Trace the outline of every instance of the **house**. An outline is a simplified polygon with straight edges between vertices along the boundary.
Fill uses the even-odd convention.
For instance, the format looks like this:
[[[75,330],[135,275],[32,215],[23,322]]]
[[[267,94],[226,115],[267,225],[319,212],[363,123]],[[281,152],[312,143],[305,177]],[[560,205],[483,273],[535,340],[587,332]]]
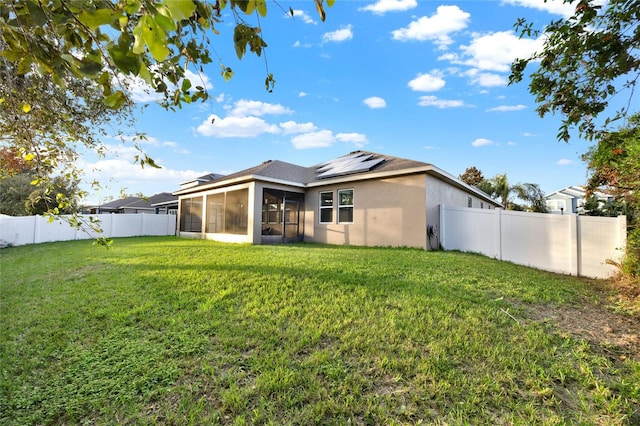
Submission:
[[[583,207],[586,201],[586,189],[584,186],[574,185],[575,186],[570,186],[551,193],[545,196],[547,206],[550,212],[550,213],[561,214],[581,214],[585,212]],[[594,195],[597,199],[603,203],[614,200],[611,196],[600,192],[595,192]]]
[[[270,160],[256,166],[239,172],[183,186],[173,194],[179,197],[178,236],[258,244],[298,241],[371,246],[407,246],[427,249],[430,245],[437,244],[439,224],[439,204],[492,209],[501,206],[485,193],[465,183],[431,164],[363,151],[356,151],[347,155],[310,167]]]
[[[95,207],[91,208],[90,213],[98,214],[103,213],[112,213],[116,214],[131,213],[162,214],[177,214],[178,206],[178,197],[168,192],[164,192],[148,197],[144,197],[132,196],[115,200]]]

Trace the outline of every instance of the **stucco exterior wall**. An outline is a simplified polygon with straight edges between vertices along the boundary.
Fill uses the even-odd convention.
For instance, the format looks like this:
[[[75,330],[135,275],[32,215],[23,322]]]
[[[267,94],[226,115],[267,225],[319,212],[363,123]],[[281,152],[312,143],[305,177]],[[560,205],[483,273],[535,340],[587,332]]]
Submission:
[[[426,175],[426,216],[427,224],[435,227],[435,235],[439,241],[440,237],[439,233],[440,227],[440,217],[439,204],[458,207],[468,207],[469,198],[471,198],[472,207],[477,208],[494,209],[495,207],[472,193],[456,187],[432,175]],[[432,239],[433,248],[436,249],[436,240]]]
[[[413,175],[365,181],[360,181],[309,188],[307,192],[305,210],[304,241],[309,242],[316,242],[343,245],[388,246],[404,246],[426,248],[426,220],[425,215],[426,195],[424,174]],[[353,224],[337,224],[337,191],[342,189],[354,189],[354,211]],[[334,195],[334,203],[333,224],[319,224],[319,192],[332,191]]]

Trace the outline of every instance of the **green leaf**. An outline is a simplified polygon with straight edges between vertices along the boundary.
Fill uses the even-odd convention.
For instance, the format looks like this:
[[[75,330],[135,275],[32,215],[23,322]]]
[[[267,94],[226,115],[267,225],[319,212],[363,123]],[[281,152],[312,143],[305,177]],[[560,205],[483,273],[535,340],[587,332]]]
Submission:
[[[191,88],[192,84],[190,80],[188,79],[184,79],[182,83],[181,88],[182,92],[186,92]]]
[[[230,67],[225,67],[221,65],[222,69],[222,71],[221,73],[225,81],[229,81],[233,76],[234,72],[233,71]]]
[[[128,15],[133,15],[138,14],[142,6],[141,1],[137,0],[126,0],[126,5],[124,9],[125,11]]]
[[[168,8],[172,18],[179,21],[189,19],[193,15],[196,8],[195,4],[190,0],[166,0],[162,3]]]
[[[36,26],[44,26],[47,22],[47,18],[42,8],[38,2],[30,1],[26,1],[26,3],[29,13],[30,18]]]
[[[158,25],[166,32],[175,31],[177,28],[176,24],[174,20],[171,16],[167,16],[169,13],[168,8],[164,7],[161,4],[158,8],[159,13],[153,16]],[[167,14],[163,13],[164,10]]]
[[[256,1],[254,0],[248,0],[245,12],[248,15],[252,14],[254,11],[256,7]]]
[[[91,29],[94,30],[101,26],[110,24],[116,21],[117,17],[117,12],[112,9],[98,9],[94,11],[84,9],[78,17],[81,23],[82,23]]]
[[[153,17],[148,15],[143,18],[144,22],[142,29],[142,35],[148,47],[151,54],[156,61],[164,61],[170,52],[169,48],[167,46],[167,41],[166,34],[158,24]]]
[[[144,19],[140,19],[136,25],[133,31],[134,37],[134,44],[132,50],[133,54],[143,54],[145,51],[145,44],[143,35]]]
[[[266,17],[267,13],[267,8],[266,1],[264,0],[256,0],[256,5],[258,12],[262,17]]]
[[[79,63],[78,69],[81,74],[92,79],[98,76],[98,75],[102,69],[102,64],[86,58]]]
[[[111,47],[108,51],[114,63],[118,69],[126,73],[129,73],[134,75],[138,75],[140,68],[140,64],[141,62],[139,57],[131,52],[126,45],[118,45]]]
[[[125,102],[126,98],[123,92],[122,91],[118,91],[107,97],[104,100],[105,105],[110,108],[112,109],[116,109],[120,108],[123,104]]]

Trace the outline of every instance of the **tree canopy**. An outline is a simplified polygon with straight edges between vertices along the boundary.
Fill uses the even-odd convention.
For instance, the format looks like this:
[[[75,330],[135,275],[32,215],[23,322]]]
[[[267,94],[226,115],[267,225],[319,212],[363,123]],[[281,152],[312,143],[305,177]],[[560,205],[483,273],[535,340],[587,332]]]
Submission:
[[[542,118],[548,114],[559,113],[562,119],[557,138],[566,142],[570,140],[572,129],[577,128],[579,135],[589,140],[597,140],[611,122],[633,113],[632,102],[636,85],[640,76],[640,3],[636,0],[610,0],[604,4],[599,0],[564,0],[565,3],[575,4],[575,14],[567,19],[554,20],[542,30],[534,28],[534,24],[521,18],[515,25],[522,36],[538,35],[544,38],[544,49],[527,58],[514,60],[511,69],[510,84],[525,80],[525,72],[529,65],[538,66],[531,75],[529,90],[538,104],[536,110]],[[622,98],[621,107],[613,113],[607,109],[614,98]],[[605,116],[601,122],[597,120],[602,112]]]
[[[486,179],[481,171],[474,166],[467,168],[463,174],[459,176],[462,181],[479,189],[494,198],[500,201],[504,209],[511,210],[525,210],[535,212],[545,213],[549,210],[546,205],[545,195],[538,184],[526,183],[511,184],[508,179],[507,174],[498,174],[492,178]],[[519,199],[525,203],[524,205],[518,204],[513,200]]]
[[[636,226],[640,209],[640,114],[635,114],[629,118],[626,125],[603,136],[583,157],[587,164],[590,176],[587,186],[589,194],[602,189],[613,196],[615,201],[623,204],[624,209],[617,209],[627,214],[631,226]]]
[[[58,86],[65,87],[69,76],[97,83],[102,89],[102,99],[107,107],[117,109],[123,106],[128,98],[127,83],[129,77],[139,77],[164,96],[164,107],[178,107],[183,103],[207,98],[206,87],[186,78],[186,70],[192,68],[196,74],[202,71],[202,66],[213,61],[215,54],[211,37],[218,34],[222,21],[222,10],[228,8],[234,17],[233,43],[238,57],[242,58],[247,50],[259,56],[267,45],[260,35],[260,27],[248,24],[241,16],[255,14],[264,18],[267,14],[266,0],[47,0],[9,0],[0,3],[0,31],[4,45],[0,55],[13,64],[15,73],[20,76],[49,75]],[[324,0],[314,0],[321,19],[325,19]],[[234,72],[220,62],[222,77],[229,79]],[[266,90],[271,90],[275,82],[272,74],[266,74],[265,83]],[[336,0],[327,0],[330,7]]]
[[[485,180],[485,179],[481,171],[474,166],[472,166],[467,168],[463,174],[459,176],[462,181],[472,186],[477,186]]]
[[[0,149],[0,209],[0,214],[18,216],[43,214],[50,211],[54,211],[58,214],[76,213],[78,207],[77,186],[78,182],[67,177],[63,176],[47,177],[48,181],[47,185],[33,185],[34,180],[38,180],[39,174],[31,162],[25,160],[17,150],[5,147]]]
[[[260,27],[248,24],[242,16],[266,17],[267,1],[261,0],[8,0],[0,2],[0,145],[18,152],[34,176],[31,182],[47,193],[55,193],[54,176],[60,176],[75,183],[83,172],[76,167],[80,152],[89,151],[101,155],[104,149],[101,138],[110,126],[120,128],[123,123],[132,123],[132,102],[129,90],[134,81],[142,81],[162,96],[161,105],[169,109],[179,108],[182,104],[208,99],[205,84],[188,79],[187,69],[197,75],[216,57],[213,38],[222,26],[222,10],[229,9],[234,20],[233,43],[238,57],[242,58],[248,51],[260,56],[267,44],[262,38]],[[153,160],[141,152],[135,159],[143,166],[158,167]],[[269,91],[273,89],[276,79],[266,71],[265,88]],[[220,62],[222,78],[230,79],[234,71]],[[324,0],[314,0],[321,19],[325,19]],[[60,192],[60,208],[69,206],[71,200]],[[76,195],[84,195],[77,186],[73,186]],[[326,4],[331,6],[335,0],[327,0]]]

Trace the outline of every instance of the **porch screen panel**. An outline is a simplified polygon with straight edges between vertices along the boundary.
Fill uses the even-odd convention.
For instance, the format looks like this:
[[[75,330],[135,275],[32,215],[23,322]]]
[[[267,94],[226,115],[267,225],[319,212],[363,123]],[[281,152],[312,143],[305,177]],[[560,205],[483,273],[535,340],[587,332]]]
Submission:
[[[187,232],[202,232],[202,209],[203,197],[195,197],[191,198],[182,199],[181,204],[180,231]]]
[[[282,218],[283,214],[282,209],[285,191],[269,189],[263,189],[263,215],[262,224],[263,234],[272,235],[282,235]]]
[[[248,231],[248,189],[241,189],[241,190],[226,192],[224,223],[225,233],[247,235]]]
[[[208,195],[207,198],[207,212],[206,233],[220,233],[224,232],[224,210],[225,194],[223,193]]]

